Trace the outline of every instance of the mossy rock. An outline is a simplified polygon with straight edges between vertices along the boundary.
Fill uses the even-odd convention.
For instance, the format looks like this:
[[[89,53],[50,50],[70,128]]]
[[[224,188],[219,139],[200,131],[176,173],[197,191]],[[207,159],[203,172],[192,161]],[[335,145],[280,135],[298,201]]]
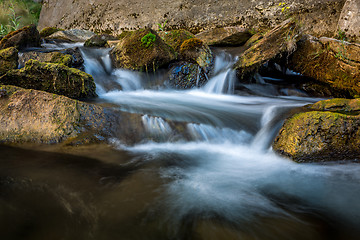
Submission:
[[[59,31],[63,31],[64,29],[53,27],[47,27],[43,28],[40,32],[40,36],[41,38],[45,38],[49,36],[54,33],[58,32]]]
[[[185,40],[180,47],[180,59],[184,61],[191,62],[198,64],[203,69],[206,74],[209,74],[214,62],[214,58],[211,50],[204,42],[197,38],[190,38],[192,39]]]
[[[184,62],[181,62],[177,63],[171,68],[168,83],[169,86],[173,88],[180,89],[187,89],[199,87],[203,86],[207,81],[207,78],[203,69],[199,65],[195,63]]]
[[[252,35],[248,29],[242,27],[236,26],[229,26],[225,27],[218,27],[209,29],[196,34],[196,38],[200,39],[207,44],[213,46],[240,46],[244,44]]]
[[[287,67],[305,76],[330,85],[335,91],[339,92],[339,95],[345,93],[350,97],[360,97],[360,45],[345,42],[334,39],[324,38],[319,39],[308,35],[298,42],[296,51],[289,58],[287,62]]]
[[[23,52],[19,58],[19,67],[21,68],[25,66],[26,62],[30,60],[30,59],[40,61],[38,62],[51,63],[55,63],[62,64],[68,67],[75,67],[75,68],[79,67],[74,58],[71,54],[64,54],[67,52],[71,53],[72,52],[68,49],[64,50],[52,52],[47,52],[31,51]]]
[[[170,46],[165,43],[154,30],[148,29],[141,29],[136,31],[126,34],[117,45],[110,53],[115,67],[148,72],[156,71],[159,68],[168,65],[172,61],[176,59],[176,55],[174,49]]]
[[[44,63],[34,60],[29,60],[22,69],[12,70],[8,72],[0,78],[0,83],[2,84],[18,86],[29,89],[36,89],[66,96],[72,98],[78,99],[96,97],[95,89],[96,87],[92,76],[75,68],[69,68],[62,64]]]
[[[159,32],[159,34],[167,44],[171,46],[176,52],[180,52],[180,48],[184,41],[189,40],[187,39],[195,38],[195,35],[185,30],[181,29],[179,30],[175,30],[164,32]]]
[[[101,48],[102,47],[106,47],[107,45],[107,41],[119,40],[115,37],[107,34],[102,34],[100,35],[95,35],[93,36],[89,39],[85,41],[84,46],[87,47],[97,47]]]
[[[142,123],[141,116],[133,114],[121,112],[117,110],[83,102],[59,95],[31,89],[25,89],[8,85],[0,85],[0,143],[23,143],[28,142],[33,143],[52,144],[57,143],[74,144],[105,141],[109,138],[116,138],[127,144],[132,144],[140,141],[145,138],[145,130]]]
[[[0,51],[0,76],[4,74],[8,71],[14,69],[16,69],[18,65],[18,51],[15,47],[12,47],[1,50]]]
[[[274,151],[282,155],[289,157],[295,161],[300,162],[326,161],[343,160],[352,160],[360,158],[360,99],[333,99],[331,100],[324,100],[309,106],[308,107],[309,112],[304,112],[296,114],[286,120],[273,144]]]
[[[288,19],[265,34],[261,39],[259,35],[254,43],[247,43],[252,46],[239,56],[239,59],[235,65],[235,69],[237,70],[237,74],[240,79],[244,79],[258,71],[262,66],[270,61],[275,61],[282,58],[290,55],[296,48],[296,44],[299,32],[299,28],[296,23],[292,19]]]
[[[14,31],[11,32],[1,39],[0,44],[0,49],[3,49],[11,47],[15,47],[19,50],[29,47],[39,47],[41,46],[40,37],[38,30],[37,30],[35,25],[29,25],[31,26],[26,26],[18,30]]]

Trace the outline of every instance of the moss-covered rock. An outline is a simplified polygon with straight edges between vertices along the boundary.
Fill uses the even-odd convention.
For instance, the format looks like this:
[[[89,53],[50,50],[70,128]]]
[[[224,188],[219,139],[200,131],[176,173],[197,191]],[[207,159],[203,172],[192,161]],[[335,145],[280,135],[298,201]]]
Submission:
[[[290,55],[296,48],[296,44],[299,31],[297,24],[293,20],[289,19],[284,22],[265,34],[264,34],[262,38],[258,38],[252,46],[239,56],[239,59],[235,65],[237,72],[238,77],[242,79],[255,72],[266,63],[272,60],[280,59],[285,56],[286,57]]]
[[[209,73],[211,69],[214,62],[214,58],[211,50],[204,42],[197,38],[190,38],[192,39],[185,40],[180,47],[180,59],[184,61],[195,63],[197,63],[204,71],[207,75]]]
[[[57,63],[62,64],[69,67],[72,67],[73,60],[72,56],[68,54],[64,54],[60,52],[48,52],[28,51],[30,52],[25,52],[20,54],[19,60],[19,64],[20,68],[24,67],[27,61],[31,60],[29,59],[40,61],[38,62],[51,63]]]
[[[15,47],[19,50],[20,50],[27,47],[39,47],[41,46],[40,37],[38,30],[37,30],[35,25],[29,25],[31,26],[26,26],[18,30],[14,31],[11,32],[1,39],[0,44],[0,49],[3,49],[11,47]]]
[[[26,64],[24,68],[17,70],[12,70],[8,72],[0,78],[0,83],[2,84],[20,86],[29,89],[36,89],[67,96],[75,99],[96,97],[94,80],[91,75],[74,68],[69,68],[62,64],[44,63],[34,60],[29,60]]]
[[[40,32],[40,36],[41,38],[45,38],[59,31],[63,31],[64,29],[53,27],[47,27],[43,28]]]
[[[310,77],[316,80],[330,85],[334,89],[341,93],[344,92],[350,97],[360,97],[360,45],[328,38],[322,38],[318,39],[308,35],[297,43],[297,49],[287,62],[287,66],[291,69],[305,76]]]
[[[41,91],[25,89],[13,86],[5,85],[0,85],[0,143],[22,143],[26,142],[37,143],[58,143],[63,142],[69,144],[85,143],[95,141],[104,141],[107,137],[117,138],[127,144],[137,142],[144,138],[145,129],[142,124],[141,116],[122,112],[109,108],[104,108],[98,105],[90,104],[75,100],[62,96]]]
[[[181,29],[179,30],[175,30],[164,32],[159,32],[159,34],[167,44],[171,46],[176,52],[180,52],[180,48],[183,42],[196,36],[185,30]]]
[[[87,47],[106,47],[107,45],[107,41],[111,41],[118,40],[116,37],[106,34],[103,34],[99,35],[95,35],[93,36],[89,39],[85,41],[84,46]]]
[[[150,29],[141,29],[127,34],[122,38],[120,42],[110,53],[115,67],[120,68],[143,71],[155,71],[160,67],[168,65],[171,61],[175,60],[176,56],[174,49],[165,43],[159,36],[156,32]]]
[[[188,89],[197,87],[201,87],[203,85],[207,82],[207,78],[204,72],[203,68],[201,68],[198,64],[194,63],[184,62],[180,62],[178,63],[177,63],[171,68],[169,78],[168,85],[173,88],[182,89]]]
[[[273,145],[273,149],[280,154],[284,155],[298,162],[320,161],[343,160],[352,160],[360,158],[360,99],[333,99],[321,101],[312,105],[308,106],[308,112],[298,113],[286,120],[277,137]]]
[[[8,71],[14,69],[16,69],[18,65],[18,52],[16,48],[12,47],[11,47],[1,50],[0,51],[0,76],[4,74]]]
[[[226,27],[219,27],[206,30],[197,34],[196,33],[196,37],[200,39],[208,45],[223,46],[240,46],[244,44],[252,35],[248,29],[237,26],[230,26]]]

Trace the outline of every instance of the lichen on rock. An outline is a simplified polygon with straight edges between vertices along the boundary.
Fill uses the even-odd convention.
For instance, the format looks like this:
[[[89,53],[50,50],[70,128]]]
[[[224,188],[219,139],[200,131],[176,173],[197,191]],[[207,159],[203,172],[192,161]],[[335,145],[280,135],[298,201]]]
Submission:
[[[0,51],[0,76],[4,74],[8,71],[14,69],[16,69],[18,65],[18,51],[15,47],[12,47],[1,50]]]

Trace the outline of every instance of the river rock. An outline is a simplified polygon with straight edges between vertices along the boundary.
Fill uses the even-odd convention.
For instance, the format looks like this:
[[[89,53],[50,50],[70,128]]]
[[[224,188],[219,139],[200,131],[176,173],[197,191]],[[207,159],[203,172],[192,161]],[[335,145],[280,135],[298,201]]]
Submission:
[[[358,0],[347,0],[342,10],[338,24],[338,31],[343,31],[345,35],[345,37],[352,41],[360,42],[360,1]]]
[[[201,87],[203,85],[207,82],[207,78],[203,68],[201,68],[198,64],[194,63],[184,62],[181,62],[177,63],[171,68],[169,78],[168,85],[173,88],[182,89],[188,89],[197,87]]]
[[[176,59],[176,55],[174,49],[165,43],[158,34],[154,31],[150,29],[142,29],[136,31],[124,33],[121,37],[119,44],[110,52],[115,67],[148,72],[151,71],[155,71],[159,68],[167,65],[172,61]]]
[[[47,27],[43,28],[40,32],[40,36],[41,38],[45,38],[59,31],[64,31],[64,29],[53,27]]]
[[[62,64],[71,68],[73,60],[72,56],[68,54],[64,54],[60,52],[46,52],[28,51],[30,52],[25,52],[20,54],[19,59],[19,68],[23,68],[28,60],[33,59],[31,60],[36,60],[40,62],[51,63],[57,63]]]
[[[0,76],[4,74],[8,71],[14,69],[16,69],[18,66],[18,52],[16,48],[15,47],[11,47],[1,50],[0,51]]]
[[[85,41],[84,46],[87,47],[106,47],[108,41],[112,41],[117,40],[117,38],[113,36],[106,34],[103,34],[99,35],[95,35],[93,36],[89,39]]]
[[[211,49],[203,42],[200,39],[196,38],[190,38],[192,39],[185,40],[180,47],[180,59],[184,61],[196,63],[203,69],[206,74],[210,73],[210,71],[212,67],[214,62],[214,58]]]
[[[274,151],[282,155],[289,157],[295,161],[300,162],[322,161],[343,160],[350,160],[359,159],[360,155],[360,114],[360,99],[334,99],[330,100],[324,100],[309,106],[308,107],[309,112],[304,112],[296,114],[286,120],[281,129],[273,144]]]
[[[181,29],[179,30],[175,30],[164,32],[165,31],[160,31],[158,34],[162,37],[166,44],[167,44],[172,47],[177,52],[181,51],[180,50],[180,48],[183,42],[196,36],[185,30]]]
[[[210,29],[196,34],[196,38],[198,38],[208,45],[227,46],[239,46],[244,44],[252,35],[246,28],[235,26],[228,26],[230,27],[225,27]]]
[[[360,45],[334,39],[322,37],[320,39],[307,35],[297,43],[297,49],[288,60],[287,67],[307,77],[310,77],[318,81],[328,84],[342,95],[346,94],[349,97],[360,97]]]
[[[54,33],[47,37],[47,39],[55,39],[67,41],[72,42],[84,42],[97,34],[87,30],[77,29],[69,29],[71,30],[58,31]]]
[[[11,32],[1,39],[0,44],[0,49],[3,49],[11,47],[15,47],[19,50],[29,47],[39,47],[41,46],[39,33],[35,25],[29,25],[31,26],[26,26],[18,30],[14,31]]]
[[[68,96],[68,97],[78,99],[96,97],[94,80],[91,75],[74,68],[69,68],[62,64],[44,63],[34,60],[29,60],[22,69],[8,71],[7,73],[0,78],[0,83],[2,84],[20,86],[29,89],[34,89],[46,91],[52,93]]]
[[[95,141],[103,141],[108,137],[116,137],[126,144],[130,144],[141,140],[145,131],[141,121],[141,117],[132,114],[121,112],[116,110],[82,102],[62,96],[41,91],[25,89],[19,87],[0,85],[0,143],[21,143],[25,142],[38,143],[57,143],[64,142],[70,144],[85,143]]]
[[[239,56],[239,59],[235,65],[238,77],[242,79],[246,78],[261,68],[265,64],[272,60],[273,61],[289,56],[293,52],[295,51],[299,32],[299,27],[293,20],[289,19],[284,22],[265,34],[265,35]]]
[[[96,1],[80,0],[48,0],[43,3],[39,21],[39,28],[51,26],[67,29],[76,27],[93,31],[109,33],[113,35],[119,34],[124,30],[134,30],[142,28],[150,28],[157,29],[159,24],[166,24],[166,29],[185,29],[195,34],[205,30],[221,27],[237,26],[249,29],[256,29],[265,27],[272,28],[283,21],[290,15],[295,16],[304,27],[307,33],[317,36],[333,36],[337,29],[337,23],[343,6],[346,0],[328,0],[324,1],[314,0],[282,0],[288,8],[286,15],[282,11],[278,1],[271,1],[255,0],[251,1],[215,0],[199,0],[195,1],[183,0],[158,0],[146,1],[124,0],[100,0]]]

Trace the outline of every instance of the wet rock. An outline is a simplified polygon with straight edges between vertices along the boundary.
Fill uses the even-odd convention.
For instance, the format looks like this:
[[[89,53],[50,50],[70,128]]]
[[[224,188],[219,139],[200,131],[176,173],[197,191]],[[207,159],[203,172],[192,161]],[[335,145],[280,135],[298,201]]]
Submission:
[[[159,68],[168,65],[171,61],[175,60],[176,56],[174,49],[165,43],[161,38],[155,31],[148,29],[142,29],[132,32],[130,32],[123,36],[120,42],[110,53],[115,67],[148,72],[151,71],[155,71]]]
[[[229,26],[231,27],[226,27],[216,28],[201,32],[197,34],[196,33],[196,38],[198,38],[208,45],[227,46],[240,46],[244,44],[252,35],[248,30],[248,29],[242,27],[236,26]]]
[[[75,29],[69,29],[71,30],[58,31],[54,33],[47,37],[47,39],[55,39],[73,42],[84,42],[97,34],[87,30]]]
[[[338,24],[337,28],[338,30],[343,32],[345,37],[349,40],[353,41],[360,42],[360,1],[358,0],[347,0],[342,10]]]
[[[20,54],[19,59],[19,66],[20,68],[24,67],[27,61],[31,59],[46,63],[58,63],[70,67],[72,66],[73,59],[71,55],[58,52],[43,52],[31,51],[29,52],[25,52]]]
[[[100,35],[95,35],[93,36],[89,39],[85,41],[84,46],[87,47],[106,47],[107,43],[107,41],[112,41],[117,40],[117,38],[113,36],[106,34],[102,34]]]
[[[171,68],[169,78],[168,85],[173,88],[182,89],[188,89],[197,87],[201,87],[203,85],[207,82],[207,78],[205,73],[203,69],[199,65],[195,63],[184,62],[181,62],[177,63]]]
[[[273,144],[273,149],[280,154],[289,157],[295,161],[300,162],[322,161],[343,160],[352,160],[360,158],[360,151],[359,147],[360,141],[360,99],[332,99],[318,102],[307,107],[308,112],[298,113],[286,120]]]
[[[181,46],[180,47],[180,56],[179,58],[184,61],[191,62],[198,64],[204,71],[207,75],[211,70],[212,66],[214,62],[214,58],[212,52],[209,47],[200,40],[201,39],[196,38],[192,38],[183,42]]]
[[[275,61],[281,59],[290,55],[296,48],[296,44],[298,36],[299,29],[296,23],[290,19],[284,22],[273,29],[267,33],[253,45],[242,54],[239,57],[239,59],[235,65],[238,77],[242,79],[246,78],[250,75],[259,70],[262,66],[270,61]]]
[[[16,69],[18,66],[18,52],[16,48],[15,47],[11,47],[1,50],[0,51],[0,76],[4,74],[8,71],[14,69]]]
[[[40,32],[40,36],[41,38],[45,38],[59,31],[64,31],[64,29],[53,27],[47,27],[43,28]]]
[[[320,39],[307,35],[297,43],[297,49],[294,53],[288,60],[287,64],[289,68],[307,77],[310,77],[318,81],[325,83],[329,85],[340,94],[344,95],[345,94],[350,97],[360,97],[360,45],[356,44],[352,44],[347,42],[329,38],[320,38]]]
[[[180,52],[180,48],[184,41],[196,37],[193,34],[185,30],[181,29],[179,30],[175,30],[164,32],[159,32],[159,35],[162,37],[166,44],[167,44],[173,48],[176,52]]]
[[[2,84],[20,86],[29,89],[35,89],[57,94],[64,95],[75,99],[96,97],[94,80],[91,75],[74,68],[69,68],[62,64],[44,63],[34,60],[29,60],[22,69],[12,70],[8,72],[0,78],[0,83]]]
[[[145,130],[141,121],[141,117],[133,114],[125,113],[108,108],[86,103],[68,98],[67,97],[36,90],[30,90],[17,87],[0,85],[0,92],[6,92],[6,98],[0,97],[0,143],[21,143],[25,142],[38,143],[57,143],[64,142],[68,144],[85,142],[89,142],[89,138],[95,141],[103,141],[109,137],[116,137],[124,143],[129,144],[140,141],[144,136]]]
[[[39,33],[35,25],[29,25],[31,26],[26,26],[18,30],[14,31],[11,32],[1,39],[0,44],[0,49],[3,49],[11,47],[15,47],[19,50],[29,47],[39,47],[41,46]]]

